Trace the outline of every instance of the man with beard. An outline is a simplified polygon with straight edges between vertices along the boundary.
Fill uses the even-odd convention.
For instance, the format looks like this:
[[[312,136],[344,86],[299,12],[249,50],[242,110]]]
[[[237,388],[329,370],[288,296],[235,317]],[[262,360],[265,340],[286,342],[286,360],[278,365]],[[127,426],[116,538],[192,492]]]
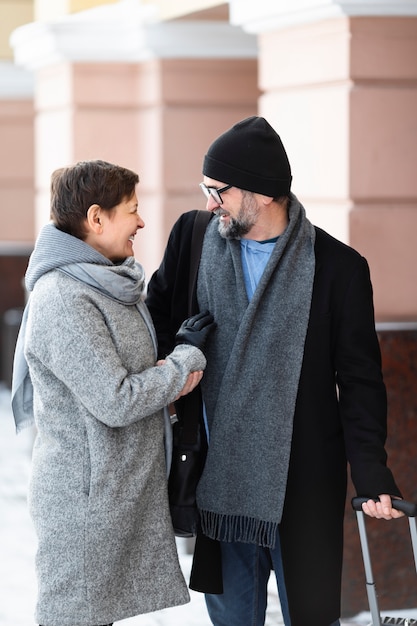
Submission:
[[[344,516],[348,462],[357,493],[370,499],[362,506],[367,515],[388,520],[402,515],[392,508],[391,497],[402,497],[386,462],[386,394],[381,371],[380,351],[375,330],[372,289],[367,262],[360,254],[310,223],[301,204],[290,190],[292,178],[289,161],[280,137],[263,117],[251,117],[236,124],[213,142],[204,158],[201,188],[207,200],[207,210],[213,214],[205,232],[197,283],[198,310],[211,310],[218,328],[208,341],[206,374],[201,384],[208,445],[206,464],[196,492],[202,527],[197,539],[191,588],[206,592],[206,605],[214,626],[263,626],[267,601],[267,583],[272,568],[275,572],[286,626],[331,626],[339,624]],[[171,350],[179,324],[187,315],[187,287],[191,235],[196,211],[182,215],[172,230],[162,264],[150,281],[147,303],[153,317],[160,344],[161,358]],[[220,546],[222,587],[218,583],[214,547]]]

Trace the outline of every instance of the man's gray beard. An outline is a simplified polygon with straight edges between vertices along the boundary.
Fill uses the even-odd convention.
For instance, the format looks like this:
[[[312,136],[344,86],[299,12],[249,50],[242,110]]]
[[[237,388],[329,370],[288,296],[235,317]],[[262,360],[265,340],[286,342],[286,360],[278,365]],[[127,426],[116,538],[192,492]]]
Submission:
[[[234,239],[239,240],[244,235],[250,230],[251,226],[237,221],[233,218],[229,218],[229,223],[225,224],[219,220],[218,230],[219,234],[224,238],[229,239]]]
[[[253,193],[246,191],[242,191],[242,205],[237,218],[229,217],[229,222],[227,225],[220,221],[219,220],[218,231],[223,238],[234,239],[240,239],[249,232],[256,222],[259,214],[259,211],[255,201],[253,199]],[[217,214],[221,216],[221,208]]]

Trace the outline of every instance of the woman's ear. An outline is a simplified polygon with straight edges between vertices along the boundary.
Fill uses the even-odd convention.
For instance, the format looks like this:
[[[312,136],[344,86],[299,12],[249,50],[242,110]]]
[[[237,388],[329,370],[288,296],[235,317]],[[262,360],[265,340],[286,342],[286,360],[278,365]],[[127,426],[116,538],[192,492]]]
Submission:
[[[94,204],[89,207],[87,212],[87,216],[86,218],[88,230],[92,233],[96,234],[100,234],[102,231],[102,213],[101,208],[98,204]]]

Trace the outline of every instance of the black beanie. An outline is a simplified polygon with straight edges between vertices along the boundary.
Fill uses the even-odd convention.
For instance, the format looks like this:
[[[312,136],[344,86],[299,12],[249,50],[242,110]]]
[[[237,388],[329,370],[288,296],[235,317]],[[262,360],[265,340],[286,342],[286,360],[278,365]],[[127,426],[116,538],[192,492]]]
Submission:
[[[286,152],[279,136],[267,121],[261,117],[253,116],[239,122],[216,139],[209,148],[203,162],[203,175],[218,181],[246,190],[273,197],[278,197],[289,194],[292,179],[290,166]]]

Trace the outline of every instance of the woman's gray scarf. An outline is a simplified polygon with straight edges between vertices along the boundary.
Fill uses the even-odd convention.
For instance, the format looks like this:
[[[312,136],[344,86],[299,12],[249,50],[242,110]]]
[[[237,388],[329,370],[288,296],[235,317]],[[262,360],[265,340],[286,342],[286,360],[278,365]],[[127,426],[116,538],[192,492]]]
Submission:
[[[299,201],[292,194],[289,212],[289,225],[278,240],[251,301],[247,298],[243,276],[239,241],[223,239],[217,232],[218,219],[211,220],[205,237],[199,273],[197,291],[200,310],[210,309],[218,325],[206,351],[208,363],[202,383],[210,435],[210,441],[205,468],[198,487],[197,500],[201,515],[203,532],[211,538],[226,541],[238,541],[273,547],[283,508],[290,455],[294,414],[311,303],[315,266],[315,231]]]
[[[81,240],[59,230],[52,224],[48,224],[41,231],[30,259],[25,278],[26,286],[29,292],[32,291],[38,279],[49,271],[57,269],[88,285],[109,298],[128,305],[135,305],[145,320],[153,340],[156,354],[156,341],[153,326],[148,312],[143,302],[145,280],[143,268],[132,256],[119,265],[115,265],[93,248]],[[27,363],[24,354],[25,335],[30,302],[30,297],[24,312],[16,346],[14,361],[12,387],[12,407],[17,433],[23,428],[33,424],[33,391]]]

